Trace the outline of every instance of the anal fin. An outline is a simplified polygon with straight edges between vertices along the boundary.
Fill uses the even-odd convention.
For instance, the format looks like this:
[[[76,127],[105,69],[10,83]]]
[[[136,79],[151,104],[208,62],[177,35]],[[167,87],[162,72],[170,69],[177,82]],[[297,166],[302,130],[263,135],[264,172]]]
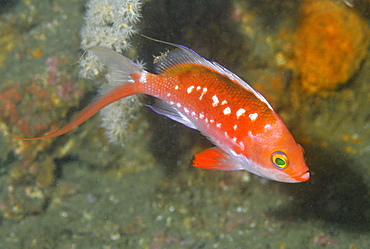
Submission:
[[[178,110],[174,107],[172,106],[168,103],[160,99],[155,99],[155,104],[152,106],[149,105],[150,108],[157,113],[165,116],[173,120],[183,124],[190,128],[195,129],[197,129],[194,125],[190,120],[189,118],[184,115]]]

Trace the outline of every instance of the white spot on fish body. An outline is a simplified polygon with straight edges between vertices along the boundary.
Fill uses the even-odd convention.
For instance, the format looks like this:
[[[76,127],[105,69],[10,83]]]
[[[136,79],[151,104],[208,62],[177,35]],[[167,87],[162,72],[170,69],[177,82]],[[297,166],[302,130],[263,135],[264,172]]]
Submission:
[[[246,111],[245,109],[241,108],[236,112],[236,116],[238,120]]]
[[[222,105],[224,105],[228,103],[226,100],[223,100],[221,104]]]
[[[213,103],[211,104],[215,107],[218,105],[219,101],[218,97],[215,95],[212,96]]]
[[[179,86],[177,84],[174,89],[177,90],[179,89]]]
[[[169,93],[168,92],[167,97],[170,97],[171,95],[171,93]]]
[[[185,113],[189,114],[189,110],[185,107],[184,108]]]
[[[202,113],[199,114],[200,119],[203,119],[204,118],[204,114]]]
[[[187,93],[189,93],[189,94],[193,91],[195,87],[193,86],[191,86],[187,88]]]
[[[208,118],[205,118],[205,122],[208,123],[209,122]]]
[[[180,105],[182,104],[178,103],[175,105],[179,108],[182,106]]]
[[[203,100],[202,99],[204,95],[208,90],[208,89],[204,87],[201,95],[199,98],[199,100]]]
[[[198,91],[202,88],[200,86],[197,86],[196,90]]]
[[[143,83],[147,83],[147,72],[144,71],[141,75],[139,81],[139,82]]]
[[[226,107],[223,111],[224,115],[230,115],[231,114],[231,110],[230,107]]]
[[[238,126],[235,124],[233,128],[235,130],[236,130]]]
[[[217,128],[221,128],[221,123],[217,123],[216,126]]]
[[[258,113],[251,113],[253,114],[249,114],[249,117],[251,121],[255,121],[257,119],[258,115]]]
[[[271,125],[270,124],[266,124],[264,127],[264,131],[266,132],[271,129]]]
[[[210,123],[214,123],[215,122],[212,118],[210,121]]]
[[[193,110],[191,113],[192,116],[196,116],[196,114]]]
[[[168,102],[171,104],[169,105],[174,105],[174,102],[172,101]]]
[[[235,137],[233,138],[232,139],[233,142],[237,142],[237,138]]]

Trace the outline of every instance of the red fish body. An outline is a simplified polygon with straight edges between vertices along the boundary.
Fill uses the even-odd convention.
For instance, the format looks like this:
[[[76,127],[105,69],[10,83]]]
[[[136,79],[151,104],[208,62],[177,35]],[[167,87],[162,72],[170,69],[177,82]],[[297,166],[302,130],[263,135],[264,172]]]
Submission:
[[[158,101],[150,108],[159,113],[199,131],[217,146],[210,148],[196,155],[192,165],[201,168],[224,170],[245,170],[269,179],[285,182],[298,182],[307,181],[310,176],[303,155],[303,150],[296,142],[282,121],[266,100],[262,96],[236,75],[216,63],[206,60],[190,49],[179,45],[170,44],[178,48],[168,54],[157,63],[157,74],[152,74],[142,69],[125,57],[107,48],[101,47],[94,47],[90,49],[108,69],[109,80],[118,86],[88,106],[69,123],[64,127],[47,135],[29,140],[53,137],[66,133],[83,122],[105,106],[119,99],[135,94],[142,93],[156,97]]]

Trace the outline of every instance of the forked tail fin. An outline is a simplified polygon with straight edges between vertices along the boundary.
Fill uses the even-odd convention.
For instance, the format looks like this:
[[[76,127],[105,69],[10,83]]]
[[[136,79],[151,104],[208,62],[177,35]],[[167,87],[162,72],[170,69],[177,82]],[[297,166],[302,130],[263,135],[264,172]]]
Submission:
[[[59,129],[46,135],[34,138],[17,138],[15,139],[28,140],[36,140],[58,136],[66,133],[70,131],[82,123],[95,114],[100,110],[111,103],[120,99],[137,93],[135,90],[135,84],[125,84],[115,88],[92,103],[82,110],[70,123]]]
[[[81,111],[70,123],[59,129],[46,135],[34,138],[17,138],[15,139],[30,140],[37,140],[46,138],[50,138],[64,134],[68,132],[76,127],[98,112],[100,110],[111,103],[125,97],[139,93],[134,78],[138,78],[143,71],[140,67],[125,57],[110,49],[97,46],[89,49],[89,51],[92,51],[107,68],[109,76],[109,83],[111,86],[115,86],[112,90],[101,96]]]

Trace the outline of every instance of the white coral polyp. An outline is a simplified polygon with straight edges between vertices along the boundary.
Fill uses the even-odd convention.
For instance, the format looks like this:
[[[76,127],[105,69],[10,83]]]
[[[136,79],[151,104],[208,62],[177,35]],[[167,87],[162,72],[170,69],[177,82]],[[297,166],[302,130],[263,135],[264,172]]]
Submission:
[[[88,49],[94,46],[102,46],[110,48],[120,53],[131,48],[130,38],[138,32],[137,25],[141,17],[140,13],[142,4],[139,0],[88,0],[86,7],[86,11],[85,20],[86,24],[81,31],[81,48],[88,52],[79,60],[80,72],[80,76],[87,78],[94,78],[103,72],[104,68],[102,64],[98,61],[95,55],[89,53]],[[127,139],[128,135],[127,129],[128,125],[137,115],[137,111],[142,105],[137,94],[118,101],[109,105],[101,110],[102,125],[106,130],[107,136],[111,142],[122,144]],[[108,84],[100,89],[100,95],[115,87]]]

